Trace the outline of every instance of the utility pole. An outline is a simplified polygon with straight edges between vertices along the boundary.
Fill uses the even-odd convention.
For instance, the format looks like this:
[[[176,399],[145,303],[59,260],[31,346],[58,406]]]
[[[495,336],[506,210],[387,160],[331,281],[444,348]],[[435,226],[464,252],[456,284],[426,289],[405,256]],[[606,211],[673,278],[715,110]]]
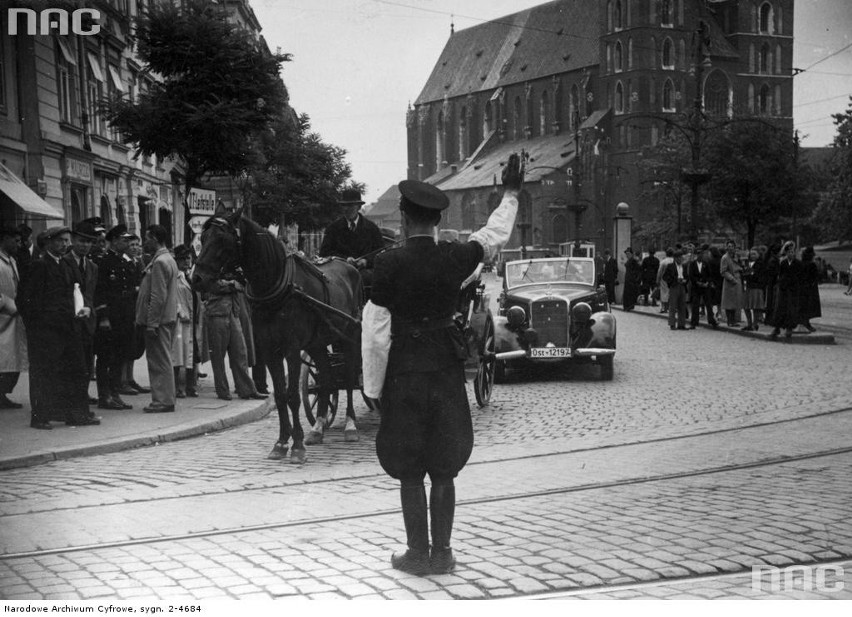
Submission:
[[[696,216],[699,198],[698,187],[709,179],[709,173],[699,167],[700,161],[701,144],[704,128],[704,105],[703,101],[704,91],[703,77],[705,68],[710,68],[709,48],[710,40],[706,23],[702,20],[694,34],[694,60],[695,94],[692,113],[690,119],[690,126],[692,134],[691,144],[691,170],[685,170],[683,175],[684,179],[691,187],[689,234],[694,237],[697,230],[696,225]]]

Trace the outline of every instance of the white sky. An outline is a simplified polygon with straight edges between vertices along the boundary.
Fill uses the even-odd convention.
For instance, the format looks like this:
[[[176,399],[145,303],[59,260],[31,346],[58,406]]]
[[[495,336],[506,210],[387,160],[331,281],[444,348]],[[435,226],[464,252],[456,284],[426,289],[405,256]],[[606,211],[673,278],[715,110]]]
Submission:
[[[367,183],[365,202],[375,201],[387,188],[405,178],[407,165],[405,114],[409,103],[417,98],[449,36],[451,16],[458,30],[544,3],[540,0],[250,0],[270,49],[293,54],[293,62],[285,63],[282,74],[295,110],[310,115],[313,129],[328,143],[344,148],[356,181]],[[831,143],[835,129],[830,114],[845,111],[852,89],[852,46],[796,77],[794,88],[794,122],[802,133],[804,146],[822,146]],[[796,0],[794,67],[804,69],[852,43],[852,0]]]

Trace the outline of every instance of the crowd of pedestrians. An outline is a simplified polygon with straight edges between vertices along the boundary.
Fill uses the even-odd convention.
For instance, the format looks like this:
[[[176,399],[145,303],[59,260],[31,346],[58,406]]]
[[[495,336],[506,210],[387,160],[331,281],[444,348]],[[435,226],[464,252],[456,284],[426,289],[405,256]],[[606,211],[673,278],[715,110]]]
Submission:
[[[167,246],[168,231],[160,225],[149,225],[142,238],[129,232],[123,223],[106,230],[97,216],[72,225],[47,228],[32,244],[32,230],[25,225],[0,229],[0,409],[22,409],[21,393],[14,394],[21,372],[29,370],[30,427],[49,431],[54,421],[73,426],[94,426],[102,422],[93,409],[133,410],[131,396],[150,395],[150,401],[141,409],[146,413],[174,413],[176,398],[196,397],[200,363],[211,360],[217,397],[230,401],[230,388],[224,370],[224,357],[227,352],[239,397],[264,399],[269,392],[260,393],[248,371],[253,362],[251,325],[241,272],[223,272],[218,290],[200,297],[190,285],[194,253],[190,247],[178,246],[172,252]],[[133,365],[145,354],[151,388],[141,387],[133,378]],[[90,381],[95,380],[97,396],[89,396]]]
[[[673,330],[696,329],[703,314],[715,330],[723,318],[727,327],[756,332],[762,324],[772,327],[770,338],[777,338],[783,329],[786,338],[790,338],[794,329],[802,325],[808,332],[816,331],[810,320],[821,316],[819,284],[824,277],[812,246],[806,247],[797,258],[795,243],[791,241],[770,247],[757,245],[746,251],[738,251],[735,241],[727,241],[724,252],[718,248],[705,244],[698,247],[691,243],[667,248],[663,259],[657,259],[652,248],[641,262],[630,247],[625,250],[625,272],[622,305],[624,310],[632,310],[640,300],[646,306],[661,306],[660,313],[668,313],[668,325]]]

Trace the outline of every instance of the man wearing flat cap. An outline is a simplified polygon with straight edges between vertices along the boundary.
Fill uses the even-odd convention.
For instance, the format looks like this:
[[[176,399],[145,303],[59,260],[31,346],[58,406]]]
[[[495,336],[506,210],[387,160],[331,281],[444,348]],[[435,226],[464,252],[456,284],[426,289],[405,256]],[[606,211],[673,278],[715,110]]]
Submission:
[[[96,288],[95,304],[98,309],[95,348],[97,356],[96,374],[98,394],[98,407],[102,409],[132,409],[121,397],[121,393],[138,394],[135,390],[122,391],[122,376],[125,360],[132,355],[131,347],[134,339],[134,328],[136,293],[138,279],[135,265],[128,255],[129,241],[132,236],[123,223],[112,228],[106,235],[109,247],[99,261],[98,280]]]
[[[90,317],[91,307],[75,307],[75,283],[79,284],[79,274],[64,257],[71,245],[71,230],[67,227],[53,227],[45,231],[45,253],[32,262],[30,275],[24,287],[20,309],[24,318],[27,332],[30,364],[30,398],[32,407],[31,428],[50,429],[50,421],[62,421],[71,426],[98,425],[100,421],[92,416],[88,406],[88,396],[81,386],[88,377],[82,337],[82,321]]]
[[[464,363],[467,353],[461,333],[453,320],[461,285],[483,260],[493,258],[511,235],[518,206],[517,195],[522,185],[523,167],[518,155],[512,155],[503,172],[504,197],[485,227],[472,234],[466,243],[435,241],[435,229],[450,201],[437,187],[409,179],[399,184],[405,246],[379,254],[375,261],[372,298],[364,308],[362,338],[365,396],[381,399],[382,418],[376,444],[379,461],[387,474],[401,482],[400,493],[408,550],[391,558],[392,567],[417,575],[452,572],[455,562],[450,544],[455,505],[454,479],[466,463],[472,451],[473,437],[470,410],[465,387]],[[431,555],[424,478],[428,474],[431,480]]]
[[[668,321],[670,329],[685,330],[688,273],[683,261],[684,254],[682,249],[676,249],[673,254],[673,260],[665,266],[662,276],[669,288]]]
[[[345,189],[337,203],[342,210],[343,216],[329,225],[326,229],[319,252],[319,257],[341,257],[357,267],[361,273],[364,286],[368,292],[371,286],[374,259],[376,253],[384,248],[384,242],[379,227],[359,213],[364,202],[361,198],[361,192],[356,189]]]

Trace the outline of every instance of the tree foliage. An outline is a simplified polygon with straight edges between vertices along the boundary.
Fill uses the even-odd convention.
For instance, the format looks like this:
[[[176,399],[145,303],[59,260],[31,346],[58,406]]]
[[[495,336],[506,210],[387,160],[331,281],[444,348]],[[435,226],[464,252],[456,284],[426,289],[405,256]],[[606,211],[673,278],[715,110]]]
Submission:
[[[145,64],[144,71],[155,78],[149,90],[140,92],[135,102],[120,96],[105,103],[103,109],[107,119],[140,154],[165,158],[172,156],[180,157],[185,164],[187,188],[206,174],[236,175],[247,171],[254,161],[253,141],[287,108],[287,93],[279,74],[281,64],[289,59],[288,55],[271,53],[248,31],[228,22],[224,7],[201,0],[189,0],[178,7],[165,3],[152,3],[150,10],[139,17],[136,29],[139,56]]]
[[[296,118],[281,116],[273,125],[272,129],[261,136],[258,146],[261,160],[252,173],[248,194],[256,213],[262,213],[263,218],[278,220],[282,214],[286,224],[297,223],[301,229],[315,229],[324,227],[341,214],[335,203],[340,191],[345,188],[356,188],[363,191],[364,185],[351,181],[351,167],[345,160],[346,151],[342,148],[324,143],[317,133],[311,131],[310,118],[304,114]]]
[[[814,211],[811,221],[820,231],[824,240],[852,241],[852,96],[846,112],[833,115],[837,131],[833,144],[833,155],[829,164],[830,179],[827,184],[828,190],[820,196],[818,204]]]
[[[746,231],[749,246],[753,245],[759,229],[766,229],[781,218],[795,213],[794,208],[801,208],[799,196],[806,183],[801,168],[797,163],[797,143],[792,134],[784,129],[759,121],[734,122],[710,135],[704,153],[704,162],[712,174],[707,189],[719,217],[737,231]],[[804,219],[804,212],[797,212]]]

